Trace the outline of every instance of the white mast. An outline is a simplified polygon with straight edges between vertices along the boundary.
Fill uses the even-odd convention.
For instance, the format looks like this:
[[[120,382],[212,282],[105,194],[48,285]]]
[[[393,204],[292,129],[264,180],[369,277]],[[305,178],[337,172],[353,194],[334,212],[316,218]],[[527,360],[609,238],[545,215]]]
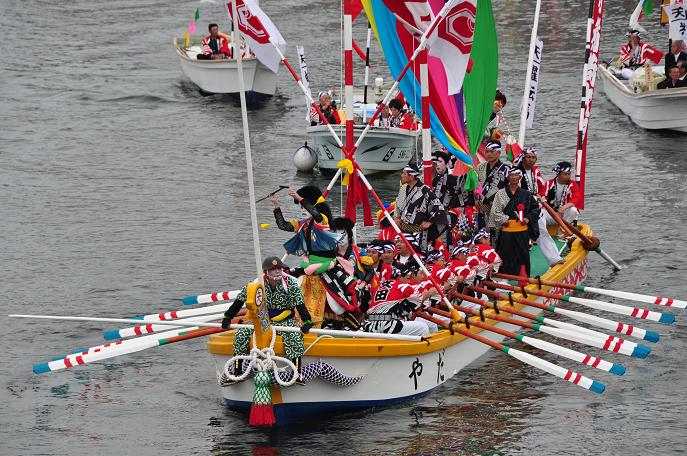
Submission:
[[[251,212],[251,220],[257,277],[262,278],[262,257],[260,248],[257,216],[252,163],[251,149],[247,115],[242,57],[239,38],[239,27],[238,14],[235,0],[231,2],[233,22],[233,36],[232,34],[234,56],[237,62],[239,89],[245,150],[249,195],[249,200]]]

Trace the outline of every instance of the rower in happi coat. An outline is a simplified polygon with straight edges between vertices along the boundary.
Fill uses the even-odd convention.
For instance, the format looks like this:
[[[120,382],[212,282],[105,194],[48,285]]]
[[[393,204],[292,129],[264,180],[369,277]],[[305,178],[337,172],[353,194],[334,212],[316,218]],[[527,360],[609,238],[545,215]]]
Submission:
[[[274,213],[277,226],[283,230],[297,233],[283,245],[288,254],[304,257],[302,263],[292,272],[297,276],[303,276],[302,284],[306,305],[315,319],[323,321],[322,326],[339,329],[344,328],[358,329],[359,324],[356,314],[360,314],[356,289],[356,280],[339,265],[337,259],[337,251],[343,236],[330,230],[328,222],[332,219],[330,210],[318,188],[313,186],[305,186],[297,191],[289,190],[289,194],[294,200],[308,215],[301,221],[292,220],[288,222],[284,219],[278,199],[275,194],[270,197],[274,204]]]
[[[581,204],[581,192],[577,183],[572,178],[572,164],[566,161],[558,162],[552,170],[557,175],[547,182],[543,188],[541,194],[552,208],[566,221],[575,223],[580,213],[578,208]],[[547,225],[555,225],[556,222],[547,211],[545,214]],[[564,231],[560,226],[558,233],[559,237],[564,237]]]
[[[424,335],[431,332],[427,322],[419,319],[410,320],[411,314],[421,308],[425,300],[434,293],[434,289],[425,280],[424,274],[413,259],[400,270],[400,277],[393,281],[385,281],[377,289],[373,297],[373,301],[366,315],[366,320],[362,326],[362,330],[368,332],[416,335]]]
[[[444,207],[431,189],[421,182],[421,174],[417,166],[409,163],[403,170],[401,174],[401,184],[394,212],[394,219],[403,232],[415,233],[417,237],[417,243],[422,253],[431,248],[435,240],[446,227],[448,221]]]
[[[478,228],[486,228],[492,203],[497,192],[506,186],[506,173],[510,166],[508,162],[504,162],[500,160],[501,152],[501,142],[494,140],[490,140],[485,147],[486,162],[480,163],[476,169],[480,186],[480,190],[475,192],[475,202],[479,210],[478,217]]]
[[[521,188],[528,190],[537,198],[544,190],[546,184],[539,169],[536,165],[538,158],[536,147],[527,147],[524,151],[513,160],[513,165],[516,166],[523,172],[523,176],[520,182]],[[531,238],[535,239],[543,255],[550,266],[563,263],[564,259],[560,256],[559,251],[553,239],[548,232],[547,227],[546,211],[541,210],[537,221],[538,233],[538,237],[534,237],[534,233],[530,233]]]
[[[529,240],[531,235],[538,235],[538,220],[540,209],[539,205],[530,191],[520,188],[520,181],[522,177],[522,171],[514,166],[507,171],[508,185],[496,193],[489,217],[489,227],[497,231],[496,250],[504,262],[499,269],[501,273],[519,275],[523,266],[526,274],[530,274]]]
[[[300,379],[301,358],[304,352],[303,334],[307,333],[313,325],[310,314],[305,306],[303,294],[296,279],[283,273],[284,264],[278,257],[268,257],[263,261],[262,265],[265,294],[265,302],[271,322],[279,326],[298,327],[299,325],[295,317],[296,310],[302,322],[301,332],[277,332],[282,338],[286,356],[294,363],[298,370]],[[254,330],[250,328],[240,328],[235,335],[233,345],[234,355],[248,355],[250,343]],[[248,284],[240,292],[225,314],[222,323],[223,328],[229,328],[231,321],[245,304]],[[242,360],[237,360],[234,369],[235,375],[240,375],[243,371]]]

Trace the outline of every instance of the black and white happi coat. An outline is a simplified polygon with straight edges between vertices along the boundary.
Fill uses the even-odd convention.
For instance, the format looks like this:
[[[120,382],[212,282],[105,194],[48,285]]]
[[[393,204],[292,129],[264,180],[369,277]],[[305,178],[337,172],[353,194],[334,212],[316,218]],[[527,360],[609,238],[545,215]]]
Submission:
[[[374,293],[372,307],[367,311],[366,320],[362,326],[362,330],[368,332],[397,334],[402,333],[406,334],[413,333],[416,325],[420,328],[422,334],[428,332],[427,325],[423,323],[408,320],[412,313],[422,305],[422,291],[425,287],[421,284],[402,283],[397,281],[383,281]]]
[[[479,207],[481,212],[489,212],[494,197],[499,190],[505,187],[507,179],[506,173],[510,166],[509,162],[503,162],[499,159],[493,167],[489,166],[488,162],[483,162],[477,166],[478,180],[482,187],[482,194],[478,199]]]
[[[417,233],[417,242],[422,252],[425,252],[432,243],[444,229],[448,221],[444,207],[433,191],[427,186],[419,182],[412,187],[406,184],[402,185],[396,202],[395,213],[401,220],[404,231],[413,232]],[[432,222],[430,229],[423,231],[419,231],[419,225],[426,221]]]

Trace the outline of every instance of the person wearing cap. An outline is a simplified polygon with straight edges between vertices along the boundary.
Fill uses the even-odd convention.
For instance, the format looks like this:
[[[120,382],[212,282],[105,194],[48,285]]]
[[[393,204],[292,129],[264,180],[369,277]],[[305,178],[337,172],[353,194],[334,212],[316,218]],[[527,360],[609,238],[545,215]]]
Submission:
[[[297,280],[293,277],[283,273],[284,264],[278,257],[272,256],[265,259],[262,264],[264,286],[265,292],[265,303],[272,324],[280,326],[299,327],[298,323],[295,317],[295,312],[297,311],[303,324],[300,332],[277,332],[282,338],[286,356],[296,365],[300,374],[301,358],[304,352],[303,335],[308,332],[313,325],[310,314],[304,303],[304,297]],[[254,329],[246,328],[240,328],[235,335],[233,345],[234,355],[247,355]],[[228,329],[232,320],[245,303],[248,284],[242,289],[224,315],[221,327]],[[242,363],[239,359],[234,367],[235,374],[240,374],[243,369]]]
[[[541,193],[548,203],[561,217],[567,221],[572,222],[578,218],[581,194],[577,182],[571,179],[572,163],[565,161],[559,162],[552,170],[557,175],[547,182],[543,188]],[[547,225],[555,225],[556,222],[546,211],[545,216]],[[564,232],[559,226],[559,237]]]
[[[488,142],[485,149],[486,161],[478,165],[476,169],[481,190],[480,192],[475,191],[475,201],[479,210],[478,217],[478,228],[484,228],[487,224],[487,222],[492,203],[497,192],[506,186],[506,173],[509,167],[508,162],[504,162],[500,160],[501,154],[501,142],[493,140]]]
[[[318,95],[319,107],[327,122],[323,119],[320,116],[316,109],[313,106],[310,111],[310,125],[312,126],[330,124],[341,124],[341,120],[338,113],[336,106],[332,99],[331,95],[326,91],[321,91]]]
[[[629,42],[622,46],[620,53],[620,64],[624,67],[621,72],[621,76],[626,79],[630,78],[636,68],[643,66],[648,59],[658,64],[664,53],[641,41],[640,31],[636,30],[631,30],[626,34]]]
[[[523,152],[514,159],[513,164],[519,168],[523,173],[520,185],[524,189],[528,190],[537,198],[541,193],[546,185],[541,173],[536,165],[537,159],[537,150],[533,147],[527,147]],[[539,246],[541,251],[549,265],[559,264],[564,261],[560,255],[557,246],[549,234],[546,228],[546,211],[540,209],[540,214],[537,220],[538,232],[538,237],[531,236]]]
[[[417,243],[421,252],[426,251],[445,228],[448,222],[445,209],[433,191],[421,181],[422,175],[418,168],[415,164],[408,164],[401,173],[401,185],[393,214],[396,222],[404,232],[414,232],[417,236]]]
[[[496,193],[491,209],[488,226],[497,231],[495,246],[498,253],[503,262],[499,269],[501,273],[520,275],[523,268],[529,277],[530,271],[529,241],[532,234],[535,240],[538,236],[538,220],[540,209],[538,204],[531,192],[520,187],[520,182],[522,178],[522,172],[519,168],[511,167],[507,173],[508,185]]]

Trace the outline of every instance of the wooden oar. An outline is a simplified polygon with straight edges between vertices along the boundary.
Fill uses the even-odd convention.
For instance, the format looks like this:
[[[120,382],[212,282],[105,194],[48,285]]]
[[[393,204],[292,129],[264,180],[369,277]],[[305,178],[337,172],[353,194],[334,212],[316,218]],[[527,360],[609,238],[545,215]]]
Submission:
[[[573,234],[579,238],[582,242],[583,246],[586,250],[592,250],[596,252],[612,265],[616,271],[620,271],[623,267],[610,257],[600,246],[600,240],[595,237],[588,237],[572,224],[561,217],[559,215],[544,199],[540,199],[540,203],[562,229],[570,235]]]
[[[600,394],[605,390],[605,386],[601,383],[584,376],[578,373],[561,367],[528,353],[520,351],[489,339],[485,337],[465,329],[459,324],[453,324],[452,329],[457,333],[487,345],[508,355],[524,363],[537,368],[546,372],[583,388]],[[418,315],[422,316],[423,312],[419,312]],[[492,327],[490,324],[485,326]],[[502,329],[496,328],[500,331]]]
[[[558,337],[593,346],[600,349],[633,357],[642,358],[646,358],[651,350],[648,346],[605,334],[549,318],[536,316],[532,314],[506,306],[498,306],[498,311],[509,313],[550,325],[543,327],[545,332]],[[463,294],[455,294],[460,299],[497,310],[495,303],[491,303]],[[522,299],[523,302],[518,298],[510,296],[514,302],[520,302],[524,304],[529,305],[529,300]],[[500,293],[493,293],[497,299],[502,299]]]
[[[569,317],[581,322],[590,324],[594,326],[613,331],[626,335],[656,343],[660,337],[658,333],[640,328],[633,325],[628,325],[608,319],[580,312],[544,304],[529,299],[514,297],[511,292],[507,295],[480,287],[474,286],[473,290],[496,298],[502,300],[517,302]]]
[[[687,308],[687,301],[663,297],[616,290],[598,288],[586,286],[543,280],[536,278],[527,278],[519,276],[506,274],[496,273],[491,276],[508,280],[515,280],[520,281],[524,280],[534,284],[539,284],[556,288],[560,288],[592,293],[641,302],[677,308]]]
[[[514,333],[492,325],[488,325],[481,321],[469,320],[470,325],[474,325],[503,335],[523,342],[534,347],[598,369],[618,375],[623,375],[626,369],[621,365],[615,364],[599,358],[548,342],[522,335]],[[542,325],[522,321],[496,314],[484,315],[485,319],[498,321],[546,333],[546,331],[540,329]],[[479,311],[461,306],[455,306],[456,309],[470,315],[481,318],[483,316]],[[429,306],[429,310],[443,316],[450,316],[449,313]]]
[[[580,304],[587,307],[612,313],[630,316],[635,318],[659,322],[666,324],[672,324],[675,320],[675,316],[671,314],[659,312],[633,307],[597,300],[582,298],[539,290],[528,290],[523,287],[516,287],[512,285],[498,282],[484,281],[481,285],[508,290],[514,292],[519,292],[525,296],[529,294],[537,296]]]

